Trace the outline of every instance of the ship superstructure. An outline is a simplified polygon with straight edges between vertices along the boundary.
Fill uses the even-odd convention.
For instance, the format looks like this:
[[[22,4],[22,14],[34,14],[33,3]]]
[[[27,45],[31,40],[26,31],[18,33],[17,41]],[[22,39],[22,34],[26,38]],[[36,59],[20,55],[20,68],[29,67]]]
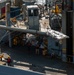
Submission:
[[[19,6],[19,1],[21,0],[15,0],[12,7],[12,3],[10,4],[9,2],[5,4],[5,18],[1,19],[1,22],[4,22],[4,25],[1,24],[0,27],[0,29],[2,29],[6,30],[6,32],[4,36],[3,35],[0,41],[1,42],[7,35],[8,44],[9,42],[9,47],[12,47],[13,45],[17,45],[25,41],[22,40],[24,39],[24,35],[28,35],[26,34],[28,33],[35,37],[35,38],[38,37],[40,41],[40,38],[47,38],[47,41],[48,43],[46,47],[47,47],[48,53],[53,53],[53,52],[58,55],[58,51],[60,56],[61,56],[62,47],[60,46],[62,46],[59,42],[59,40],[66,38],[68,38],[68,36],[58,31],[62,31],[60,30],[62,29],[57,27],[57,24],[55,21],[57,21],[59,23],[60,23],[61,16],[58,14],[53,13],[53,15],[51,14],[49,14],[53,16],[49,16],[47,12],[43,10],[44,13],[42,13],[40,12],[40,8],[42,8],[45,6],[34,4],[30,5],[25,3],[22,4],[22,2]],[[49,17],[50,19],[51,17],[52,25],[50,25],[49,21]],[[55,23],[56,27],[54,25],[55,22],[56,24]],[[50,13],[52,13],[51,10]],[[44,42],[46,41],[44,40],[43,40]],[[57,28],[58,28],[59,29],[55,29]],[[47,14],[47,18],[46,16]],[[28,37],[30,37],[29,35]],[[19,38],[19,42],[18,40]],[[58,24],[59,25],[61,24]],[[5,43],[5,40],[4,41]]]

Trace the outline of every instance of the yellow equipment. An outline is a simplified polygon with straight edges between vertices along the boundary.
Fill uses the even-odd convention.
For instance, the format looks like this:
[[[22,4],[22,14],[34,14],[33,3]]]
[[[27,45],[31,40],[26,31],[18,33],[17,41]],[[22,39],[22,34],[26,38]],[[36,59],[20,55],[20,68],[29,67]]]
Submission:
[[[16,17],[12,18],[11,17],[11,21],[15,23],[17,22],[16,19]]]
[[[47,47],[44,47],[44,51],[43,49],[42,53],[44,57],[47,53]]]
[[[18,44],[17,39],[17,38],[16,36],[13,40],[13,44],[16,45]]]
[[[61,9],[59,9],[58,5],[55,5],[55,9],[51,11],[53,12],[52,13],[58,14],[61,13]]]
[[[4,56],[4,54],[3,54],[1,55],[0,56],[1,61]]]
[[[43,55],[44,57],[47,53],[47,50],[45,48],[43,51]]]

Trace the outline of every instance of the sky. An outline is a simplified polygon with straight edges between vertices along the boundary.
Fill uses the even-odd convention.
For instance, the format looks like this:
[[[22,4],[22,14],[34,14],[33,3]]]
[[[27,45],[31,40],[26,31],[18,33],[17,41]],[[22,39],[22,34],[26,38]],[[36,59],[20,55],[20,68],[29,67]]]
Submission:
[[[37,3],[44,4],[45,4],[45,0],[37,0]]]
[[[45,4],[45,0],[37,0],[37,4]],[[7,0],[0,0],[2,2]],[[10,0],[13,1],[15,0]],[[26,0],[22,0],[24,1]]]
[[[0,0],[1,1],[7,1],[5,0]]]

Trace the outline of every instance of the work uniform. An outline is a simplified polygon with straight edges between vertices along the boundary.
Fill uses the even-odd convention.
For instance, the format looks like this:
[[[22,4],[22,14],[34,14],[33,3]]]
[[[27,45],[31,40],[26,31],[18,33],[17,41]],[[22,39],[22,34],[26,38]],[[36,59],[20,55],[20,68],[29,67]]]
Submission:
[[[8,56],[7,61],[8,66],[12,65],[11,64],[11,58],[9,57]]]

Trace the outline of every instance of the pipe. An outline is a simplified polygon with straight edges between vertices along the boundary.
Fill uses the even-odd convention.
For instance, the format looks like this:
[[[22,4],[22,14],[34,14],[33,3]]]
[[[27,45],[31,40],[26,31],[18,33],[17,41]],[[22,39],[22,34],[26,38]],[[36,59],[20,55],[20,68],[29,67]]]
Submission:
[[[9,47],[12,47],[11,36],[10,30],[9,32],[9,37],[8,35],[9,43]]]
[[[26,29],[22,29],[14,27],[6,26],[0,25],[0,29],[3,29],[11,31],[15,31],[28,33],[35,34],[43,35],[48,36],[55,38],[59,40],[67,38],[68,38],[70,37],[66,35],[57,31],[50,29],[52,30],[47,30],[47,32],[43,32],[35,30]]]
[[[5,10],[6,8],[5,12],[6,16],[6,26],[10,26],[10,3],[6,3]]]
[[[26,20],[26,5],[24,4],[22,5],[23,15],[23,20]]]
[[[47,35],[47,33],[45,32],[43,32],[35,30],[25,29],[21,29],[19,28],[6,26],[0,25],[0,29],[2,29],[9,30],[22,32],[34,34]]]

